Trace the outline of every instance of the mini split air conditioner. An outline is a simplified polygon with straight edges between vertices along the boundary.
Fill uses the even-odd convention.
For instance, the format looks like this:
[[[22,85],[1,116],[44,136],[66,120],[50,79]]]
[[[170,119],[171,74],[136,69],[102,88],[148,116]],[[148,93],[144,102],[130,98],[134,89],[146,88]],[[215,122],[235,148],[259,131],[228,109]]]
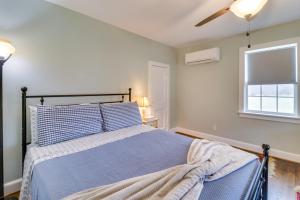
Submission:
[[[188,65],[192,65],[205,63],[216,62],[220,60],[220,48],[211,48],[213,49],[208,49],[195,52],[189,53],[185,55],[185,64]]]

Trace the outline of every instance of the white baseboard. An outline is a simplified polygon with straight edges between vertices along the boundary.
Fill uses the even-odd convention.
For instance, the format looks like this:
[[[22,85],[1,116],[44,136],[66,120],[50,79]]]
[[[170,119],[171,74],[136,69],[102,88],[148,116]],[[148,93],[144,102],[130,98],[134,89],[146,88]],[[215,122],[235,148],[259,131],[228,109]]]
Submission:
[[[189,135],[193,136],[210,140],[212,140],[226,143],[235,147],[241,148],[247,150],[258,153],[262,153],[262,149],[261,146],[243,142],[236,140],[221,137],[210,134],[192,130],[180,127],[175,127],[177,128],[172,128],[171,131],[176,131]],[[276,149],[273,149],[271,145],[270,156],[271,154],[271,156],[290,161],[298,163],[300,163],[300,155]]]
[[[20,178],[21,179],[17,179],[10,182],[8,182],[4,184],[4,194],[5,196],[16,192],[20,191],[21,187],[22,179]]]

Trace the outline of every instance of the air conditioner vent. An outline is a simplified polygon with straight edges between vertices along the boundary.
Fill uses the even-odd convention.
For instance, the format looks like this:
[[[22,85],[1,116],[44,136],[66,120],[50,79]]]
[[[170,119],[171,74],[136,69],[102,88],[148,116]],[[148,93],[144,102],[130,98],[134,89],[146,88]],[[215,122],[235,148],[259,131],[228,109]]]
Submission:
[[[189,53],[185,55],[185,64],[188,65],[192,65],[205,63],[216,62],[220,60],[220,48],[211,48],[213,49],[208,49],[195,52]]]

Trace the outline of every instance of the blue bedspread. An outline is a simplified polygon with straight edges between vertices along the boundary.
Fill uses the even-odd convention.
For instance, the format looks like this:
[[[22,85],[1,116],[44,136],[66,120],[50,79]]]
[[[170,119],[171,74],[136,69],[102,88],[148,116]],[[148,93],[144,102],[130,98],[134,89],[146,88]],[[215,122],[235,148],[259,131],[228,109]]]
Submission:
[[[45,161],[35,166],[32,178],[32,200],[54,200],[63,198],[73,193],[97,186],[104,185],[130,178],[162,170],[177,165],[186,163],[187,153],[189,149],[192,139],[187,137],[159,130],[156,130],[149,133],[144,133],[128,138],[85,151]],[[228,200],[243,199],[246,194],[246,189],[251,184],[252,178],[259,165],[259,161],[253,161],[242,168],[218,180],[204,183],[204,188],[200,197],[201,200]]]

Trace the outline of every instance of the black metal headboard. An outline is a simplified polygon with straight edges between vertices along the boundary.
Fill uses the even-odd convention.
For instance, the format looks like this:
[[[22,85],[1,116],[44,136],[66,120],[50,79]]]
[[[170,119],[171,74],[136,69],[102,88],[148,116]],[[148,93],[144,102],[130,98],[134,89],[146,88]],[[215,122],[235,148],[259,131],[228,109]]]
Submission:
[[[130,88],[128,89],[128,93],[112,93],[92,94],[68,94],[62,95],[64,94],[52,95],[27,95],[27,87],[23,87],[22,89],[21,87],[22,95],[22,169],[24,166],[24,162],[27,146],[31,142],[27,142],[27,129],[26,112],[27,104],[26,100],[29,99],[34,99],[39,98],[40,100],[41,105],[43,105],[45,100],[45,98],[64,98],[85,97],[110,97],[117,96],[121,98],[120,100],[116,101],[110,101],[96,102],[100,104],[107,103],[117,103],[124,102],[125,95],[126,96],[128,96],[128,99],[130,103],[132,99],[132,89]]]

